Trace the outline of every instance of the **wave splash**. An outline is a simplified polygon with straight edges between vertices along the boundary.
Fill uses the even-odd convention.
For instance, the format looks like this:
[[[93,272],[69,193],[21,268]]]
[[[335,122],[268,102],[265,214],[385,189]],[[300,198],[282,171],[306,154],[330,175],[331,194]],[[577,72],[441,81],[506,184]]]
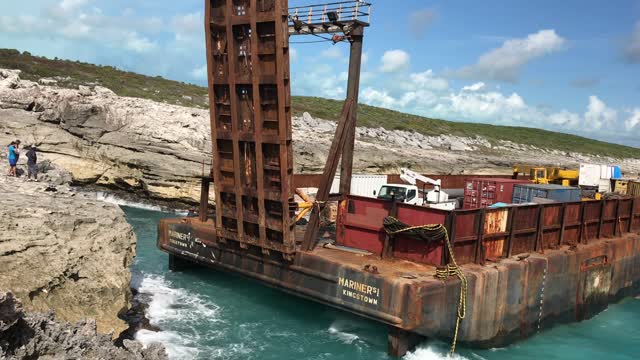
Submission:
[[[163,331],[156,332],[148,330],[141,330],[136,333],[136,339],[142,342],[145,346],[152,342],[160,342],[164,344],[171,359],[193,359],[205,354],[218,353],[220,349],[203,346],[203,341],[220,335],[214,332],[210,332],[204,329],[216,329],[215,323],[223,322],[220,317],[220,308],[205,297],[174,286],[162,276],[156,275],[144,275],[138,287],[139,295],[144,296],[149,296],[151,300],[146,311],[146,315],[152,325],[160,327]]]

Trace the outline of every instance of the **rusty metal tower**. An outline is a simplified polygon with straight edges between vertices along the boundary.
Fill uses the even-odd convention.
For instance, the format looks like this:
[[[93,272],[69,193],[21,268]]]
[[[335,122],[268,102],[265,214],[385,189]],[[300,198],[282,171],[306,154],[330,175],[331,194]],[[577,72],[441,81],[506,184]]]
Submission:
[[[342,153],[341,193],[348,194],[350,189],[355,119],[364,27],[368,25],[369,3],[352,1],[288,8],[288,0],[205,0],[206,8],[205,20],[213,159],[212,180],[215,184],[217,209],[215,223],[218,240],[230,247],[290,260],[296,249],[294,204],[289,47],[289,35],[313,35],[343,33],[332,38],[336,41],[348,40],[351,44],[351,53],[347,99],[325,173],[328,179],[318,194],[319,202],[326,198],[339,158]],[[316,237],[318,212],[314,210],[310,228],[305,237]],[[204,180],[201,208],[206,209],[208,189],[208,182]],[[206,220],[206,210],[200,213]]]

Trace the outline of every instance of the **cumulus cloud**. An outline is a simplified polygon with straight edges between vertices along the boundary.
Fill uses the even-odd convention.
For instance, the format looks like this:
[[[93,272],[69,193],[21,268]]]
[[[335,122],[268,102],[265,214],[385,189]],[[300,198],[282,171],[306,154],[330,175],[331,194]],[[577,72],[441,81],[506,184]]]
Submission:
[[[598,130],[605,126],[613,125],[617,118],[617,112],[613,109],[609,108],[605,103],[596,96],[593,95],[589,97],[589,103],[586,114],[584,114],[585,124],[588,128],[584,130]]]
[[[632,113],[631,114],[628,119],[625,120],[625,127],[627,130],[631,130],[636,128],[640,122],[640,108],[636,108],[628,112]]]
[[[465,86],[461,89],[464,91],[479,91],[483,90],[486,86],[484,82],[478,82],[471,85]]]
[[[386,51],[383,55],[381,59],[382,65],[380,71],[387,73],[400,72],[398,71],[408,70],[410,63],[410,55],[406,52],[402,50],[397,49],[393,50]]]
[[[541,30],[524,38],[509,39],[503,43],[501,47],[492,50],[487,53],[482,55],[474,65],[466,66],[449,74],[451,75],[463,78],[515,82],[518,78],[522,67],[533,60],[558,51],[565,47],[566,40],[551,29],[552,30]]]
[[[416,88],[423,89],[434,90],[439,91],[448,89],[449,85],[447,80],[443,78],[436,77],[431,69],[421,73],[416,73],[410,74],[411,86]]]
[[[635,25],[634,31],[631,36],[628,40],[624,48],[623,55],[626,61],[637,64],[640,63],[640,20]]]
[[[570,112],[566,110],[563,110],[557,113],[554,113],[548,116],[548,121],[553,125],[566,128],[572,129],[576,128],[580,125],[581,119],[579,115],[575,113]]]
[[[436,12],[432,9],[421,9],[423,10],[412,11],[409,16],[408,23],[409,29],[412,34],[413,35],[419,38],[422,38],[428,29],[433,23],[436,17]]]

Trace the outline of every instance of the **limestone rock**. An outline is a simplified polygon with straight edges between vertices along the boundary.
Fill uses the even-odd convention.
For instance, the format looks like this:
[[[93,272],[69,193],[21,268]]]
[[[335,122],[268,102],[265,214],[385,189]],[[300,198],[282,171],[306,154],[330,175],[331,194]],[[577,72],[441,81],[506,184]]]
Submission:
[[[85,318],[95,319],[98,332],[116,337],[129,326],[118,318],[118,313],[128,310],[131,295],[129,267],[135,254],[136,238],[121,209],[117,206],[96,201],[95,194],[78,193],[67,185],[55,185],[55,192],[45,191],[51,184],[30,182],[2,176],[0,180],[0,196],[2,203],[0,212],[0,289],[10,290],[22,299],[25,310],[43,312],[55,309],[58,318],[66,321],[75,322]]]
[[[37,358],[52,359],[105,359],[124,360],[135,359],[162,360],[169,359],[162,344],[154,343],[145,348],[138,341],[124,340],[124,348],[116,347],[109,336],[97,333],[95,320],[82,320],[73,325],[67,322],[57,320],[53,312],[41,313],[25,313],[12,293],[0,293],[0,359],[33,359]],[[3,322],[8,318],[12,319],[10,323]]]

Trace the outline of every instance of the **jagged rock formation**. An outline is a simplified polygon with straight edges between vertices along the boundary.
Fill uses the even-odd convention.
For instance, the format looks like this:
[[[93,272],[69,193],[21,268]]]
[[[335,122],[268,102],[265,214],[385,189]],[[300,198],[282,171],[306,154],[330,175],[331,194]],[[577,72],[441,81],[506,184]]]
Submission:
[[[115,347],[110,336],[97,333],[95,320],[83,320],[73,325],[67,322],[57,322],[53,312],[26,314],[23,310],[21,304],[12,293],[0,293],[0,358],[5,359],[111,359],[115,360],[136,359],[163,360],[168,358],[165,349],[161,344],[155,343],[144,348],[138,341],[124,340],[124,347]]]
[[[129,267],[135,254],[136,238],[121,209],[117,206],[96,201],[95,194],[77,193],[67,185],[57,185],[54,192],[46,191],[50,184],[26,182],[22,180],[6,177],[0,175],[0,197],[2,201],[0,208],[0,290],[11,291],[22,300],[25,308],[30,311],[44,312],[53,309],[61,320],[76,322],[86,318],[95,319],[98,331],[115,338],[129,326],[117,316],[128,309],[131,296]],[[51,177],[53,183],[57,177]]]
[[[0,144],[5,144],[18,137],[24,142],[38,144],[44,158],[69,171],[75,183],[90,184],[127,191],[142,198],[187,203],[197,203],[199,198],[199,177],[203,171],[208,174],[211,155],[209,112],[205,110],[170,105],[142,99],[121,97],[101,86],[82,86],[77,90],[60,88],[49,78],[37,83],[20,79],[18,70],[0,70]],[[428,173],[457,174],[510,173],[512,164],[521,163],[548,165],[576,166],[579,162],[618,163],[624,170],[636,173],[640,170],[640,160],[600,158],[502,141],[493,144],[481,137],[439,136],[425,136],[419,133],[379,128],[358,128],[353,170],[359,173],[396,173],[400,167],[410,167],[417,171]],[[335,128],[335,123],[305,115],[293,118],[293,131],[296,173],[322,173]]]
[[[62,89],[19,79],[19,71],[0,70],[0,139],[0,143],[6,144],[15,138],[20,138],[24,144],[36,144],[41,152],[41,156],[68,170],[77,184],[93,184],[135,192],[143,196],[166,200],[181,200],[190,201],[198,196],[199,187],[194,180],[202,174],[203,162],[208,164],[210,156],[210,133],[207,111],[168,105],[142,99],[119,97],[105,87],[82,87],[78,90]]]

